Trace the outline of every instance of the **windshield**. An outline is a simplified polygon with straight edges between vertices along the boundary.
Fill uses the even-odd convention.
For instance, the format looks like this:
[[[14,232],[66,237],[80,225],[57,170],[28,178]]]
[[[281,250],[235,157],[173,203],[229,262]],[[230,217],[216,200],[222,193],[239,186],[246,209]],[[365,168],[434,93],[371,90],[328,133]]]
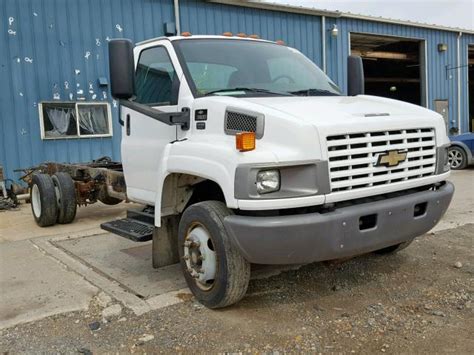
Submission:
[[[302,95],[306,96],[341,95],[339,88],[311,61],[295,49],[280,45],[258,41],[227,39],[189,39],[174,41],[186,71],[197,96],[212,95],[247,96],[278,95]]]

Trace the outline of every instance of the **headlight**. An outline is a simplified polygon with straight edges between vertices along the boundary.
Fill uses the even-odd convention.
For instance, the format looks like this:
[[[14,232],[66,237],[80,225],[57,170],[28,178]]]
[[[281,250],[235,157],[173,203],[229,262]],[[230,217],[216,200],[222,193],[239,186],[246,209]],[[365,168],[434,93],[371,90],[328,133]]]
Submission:
[[[449,155],[449,149],[447,146],[445,149],[444,147],[443,168],[443,172],[446,172],[450,170]]]
[[[256,183],[257,187],[257,191],[259,194],[263,194],[278,191],[280,188],[280,174],[279,170],[264,170],[257,173]]]
[[[444,164],[445,170],[449,170],[449,148],[445,148],[444,151]],[[447,165],[447,169],[446,167]]]
[[[447,172],[450,170],[449,153],[449,146],[444,146],[438,147],[436,153],[437,151],[436,168],[436,174],[442,174]]]

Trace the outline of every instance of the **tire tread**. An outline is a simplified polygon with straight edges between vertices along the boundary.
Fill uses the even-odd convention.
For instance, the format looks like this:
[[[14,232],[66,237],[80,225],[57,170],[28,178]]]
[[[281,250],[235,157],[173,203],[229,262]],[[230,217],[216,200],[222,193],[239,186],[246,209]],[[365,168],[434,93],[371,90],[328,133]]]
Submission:
[[[30,196],[32,213],[37,224],[42,227],[52,226],[56,223],[58,215],[58,210],[55,191],[54,184],[52,178],[46,174],[38,173],[33,175]],[[39,217],[35,215],[33,207],[32,198],[33,185],[37,185],[39,190],[40,195],[41,209],[41,213]]]
[[[60,200],[60,204],[58,208],[58,218],[57,222],[61,224],[67,224],[71,223],[74,219],[76,215],[77,208],[76,197],[76,193],[73,179],[71,177],[68,173],[64,172],[56,172],[52,177],[54,185],[57,185],[61,196]]]
[[[224,203],[217,201],[204,201],[192,205],[184,211],[180,225],[179,238],[183,237],[185,224],[189,222],[190,216],[197,214],[203,213],[210,218],[217,228],[224,250],[226,262],[225,278],[224,282],[225,286],[224,290],[220,289],[214,296],[200,299],[198,294],[202,291],[197,290],[197,286],[192,286],[193,280],[186,276],[188,284],[198,300],[207,307],[213,309],[226,307],[238,302],[243,298],[247,290],[250,277],[250,263],[242,257],[238,249],[236,249],[229,237],[223,223],[225,217],[232,214],[232,211],[227,208]],[[184,270],[184,261],[181,262]]]

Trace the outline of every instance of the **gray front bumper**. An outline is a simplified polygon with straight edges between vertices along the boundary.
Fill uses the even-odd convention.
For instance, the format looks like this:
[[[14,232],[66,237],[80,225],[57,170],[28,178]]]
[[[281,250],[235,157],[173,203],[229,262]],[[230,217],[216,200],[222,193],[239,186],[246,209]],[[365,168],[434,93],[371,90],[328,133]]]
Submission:
[[[435,226],[447,209],[454,192],[453,183],[447,182],[436,190],[428,190],[398,197],[340,208],[328,213],[313,213],[273,217],[258,217],[233,215],[225,218],[224,224],[233,241],[245,258],[251,263],[264,264],[297,264],[342,258],[369,252],[410,240],[425,233]],[[371,229],[360,230],[360,217],[376,214],[376,225]],[[414,207],[421,203],[427,203],[424,215],[414,217]]]

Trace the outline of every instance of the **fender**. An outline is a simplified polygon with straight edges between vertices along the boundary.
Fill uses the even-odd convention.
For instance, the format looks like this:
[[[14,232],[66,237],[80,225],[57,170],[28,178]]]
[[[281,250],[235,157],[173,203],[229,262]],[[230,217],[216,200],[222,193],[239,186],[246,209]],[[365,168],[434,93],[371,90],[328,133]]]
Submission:
[[[219,185],[224,194],[227,206],[230,208],[238,208],[237,201],[233,195],[234,187],[233,189],[234,176],[227,171],[223,165],[218,162],[199,157],[181,156],[172,156],[165,159],[163,166],[166,166],[166,170],[160,174],[160,179],[157,186],[155,204],[155,226],[160,227],[161,225],[161,210],[163,187],[165,180],[170,174],[177,173],[189,174],[213,181]]]

